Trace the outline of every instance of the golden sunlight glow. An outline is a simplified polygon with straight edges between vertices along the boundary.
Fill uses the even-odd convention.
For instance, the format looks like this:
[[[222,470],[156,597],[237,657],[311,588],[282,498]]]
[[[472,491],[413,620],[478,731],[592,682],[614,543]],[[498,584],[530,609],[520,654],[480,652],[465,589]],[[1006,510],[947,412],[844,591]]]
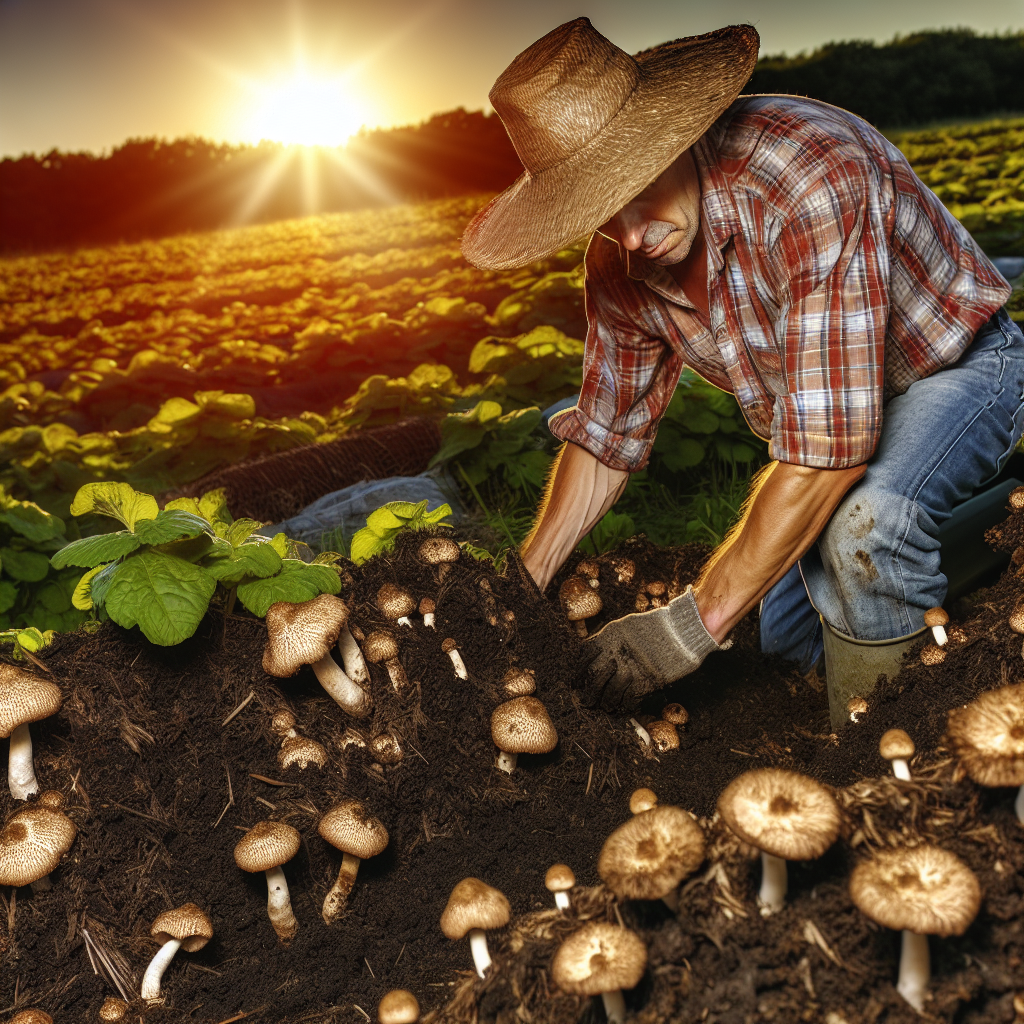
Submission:
[[[329,146],[341,146],[368,121],[365,105],[353,94],[343,77],[327,78],[314,77],[305,72],[296,72],[291,78],[258,88],[255,107],[246,132],[250,141],[257,142],[263,139],[289,144]]]

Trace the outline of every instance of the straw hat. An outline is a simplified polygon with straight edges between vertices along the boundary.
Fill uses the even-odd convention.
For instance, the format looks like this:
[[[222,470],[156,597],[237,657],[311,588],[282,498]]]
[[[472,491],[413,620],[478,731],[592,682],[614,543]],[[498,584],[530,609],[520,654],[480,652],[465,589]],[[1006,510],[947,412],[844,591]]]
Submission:
[[[463,234],[462,251],[468,261],[485,269],[509,269],[538,260],[593,232],[633,198],[701,136],[737,97],[756,64],[759,36],[751,25],[732,26],[670,42],[631,57],[596,31],[586,17],[564,23],[521,53],[499,77],[490,93],[491,103],[501,118],[526,171],[522,176],[476,215]]]

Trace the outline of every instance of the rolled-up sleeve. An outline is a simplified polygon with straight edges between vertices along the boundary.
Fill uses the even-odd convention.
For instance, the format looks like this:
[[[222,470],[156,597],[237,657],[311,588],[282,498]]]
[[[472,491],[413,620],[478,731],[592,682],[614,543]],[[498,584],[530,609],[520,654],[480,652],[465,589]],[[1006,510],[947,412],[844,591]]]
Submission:
[[[642,286],[614,268],[618,258],[618,246],[597,234],[587,252],[586,305],[588,328],[584,357],[582,390],[577,405],[551,418],[549,428],[556,437],[581,446],[610,468],[634,472],[646,467],[656,436],[658,423],[670,401],[683,367],[682,360],[662,338],[653,336],[641,313],[643,298],[636,291]]]

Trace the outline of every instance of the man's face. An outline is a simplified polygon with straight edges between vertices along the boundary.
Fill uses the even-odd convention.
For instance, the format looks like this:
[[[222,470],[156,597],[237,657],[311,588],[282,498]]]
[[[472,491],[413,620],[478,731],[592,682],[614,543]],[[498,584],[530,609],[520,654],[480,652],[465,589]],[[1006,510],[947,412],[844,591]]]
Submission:
[[[688,254],[699,226],[700,196],[699,181],[692,156],[687,149],[664,172],[608,221],[598,229],[600,233],[621,244],[629,251],[636,251],[658,265],[668,266],[680,263]]]

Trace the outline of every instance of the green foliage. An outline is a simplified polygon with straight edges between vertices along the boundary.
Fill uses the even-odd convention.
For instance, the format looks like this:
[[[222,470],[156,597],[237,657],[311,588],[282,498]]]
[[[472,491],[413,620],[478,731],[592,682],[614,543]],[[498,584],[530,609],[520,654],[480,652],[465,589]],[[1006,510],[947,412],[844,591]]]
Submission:
[[[580,549],[591,554],[600,554],[614,548],[637,533],[633,518],[629,515],[620,511],[610,510],[592,529],[579,545]]]
[[[0,643],[9,643],[13,644],[12,655],[16,660],[25,660],[26,654],[35,654],[51,642],[55,632],[51,629],[42,631],[35,627],[15,628],[0,631]]]
[[[351,560],[358,565],[376,555],[391,549],[399,533],[405,530],[414,530],[442,524],[452,511],[448,504],[442,504],[432,511],[427,511],[427,503],[425,499],[417,503],[397,501],[388,503],[372,512],[367,519],[367,526],[356,532],[352,539],[350,551]]]
[[[236,589],[237,597],[248,610],[262,618],[275,601],[304,602],[322,593],[339,593],[341,580],[329,554],[317,564],[306,564],[282,533],[271,540],[255,533],[261,524],[249,519],[231,520],[222,491],[207,492],[200,499],[180,498],[160,510],[151,494],[139,493],[126,483],[98,482],[81,487],[71,505],[73,515],[97,514],[118,520],[126,529],[70,542],[55,552],[49,562],[58,570],[74,565],[89,571],[74,574],[72,604],[81,611],[100,611],[125,628],[138,626],[150,642],[164,646],[175,645],[192,636],[207,611],[218,585]]]

